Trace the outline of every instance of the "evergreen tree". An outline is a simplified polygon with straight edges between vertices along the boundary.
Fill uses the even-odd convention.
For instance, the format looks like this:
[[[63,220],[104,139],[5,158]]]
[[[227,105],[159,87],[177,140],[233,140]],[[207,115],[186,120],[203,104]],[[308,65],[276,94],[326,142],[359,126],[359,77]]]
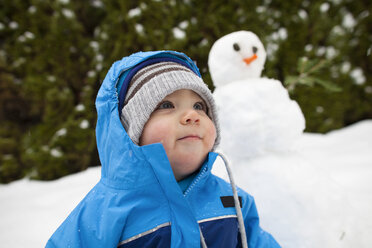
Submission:
[[[100,164],[95,146],[95,136],[94,132],[96,117],[94,101],[101,82],[112,63],[136,51],[170,49],[184,52],[195,60],[206,82],[213,89],[207,65],[209,51],[214,42],[223,35],[239,30],[250,30],[257,34],[265,45],[268,55],[263,75],[282,81],[289,90],[291,97],[298,101],[306,117],[307,132],[325,132],[342,127],[364,119],[372,118],[372,60],[371,56],[372,30],[371,2],[362,0],[305,0],[283,1],[274,0],[254,1],[211,1],[181,0],[157,1],[153,0],[125,1],[92,0],[86,1],[54,0],[9,0],[0,2],[0,180],[4,183],[26,176],[37,179],[50,180]]]

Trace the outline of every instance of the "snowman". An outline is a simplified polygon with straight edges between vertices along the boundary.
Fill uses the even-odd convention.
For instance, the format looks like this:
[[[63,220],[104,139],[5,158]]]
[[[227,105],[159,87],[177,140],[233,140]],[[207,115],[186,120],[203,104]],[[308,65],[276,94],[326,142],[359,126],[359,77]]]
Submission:
[[[354,215],[354,211],[343,188],[332,178],[326,169],[319,169],[322,165],[315,167],[313,162],[306,154],[306,136],[302,134],[305,127],[305,120],[301,110],[297,103],[290,99],[287,91],[278,80],[261,77],[266,57],[266,53],[262,43],[254,33],[246,31],[239,31],[227,35],[216,41],[210,50],[208,64],[212,79],[215,86],[214,95],[219,113],[219,120],[221,128],[221,143],[219,148],[232,162],[232,168],[236,183],[245,190],[254,196],[260,212],[262,226],[273,235],[283,247],[348,247],[353,246],[361,232]],[[211,172],[228,181],[222,160],[217,160]],[[336,220],[333,216],[339,216]]]
[[[213,83],[215,87],[214,95],[218,107],[221,129],[221,140],[220,149],[229,156],[235,158],[252,158],[270,152],[285,152],[295,150],[295,144],[302,134],[305,127],[305,120],[302,112],[297,102],[291,100],[287,91],[279,80],[260,77],[266,58],[266,53],[263,45],[259,39],[254,33],[247,31],[236,31],[221,38],[214,43],[209,53],[208,64]]]

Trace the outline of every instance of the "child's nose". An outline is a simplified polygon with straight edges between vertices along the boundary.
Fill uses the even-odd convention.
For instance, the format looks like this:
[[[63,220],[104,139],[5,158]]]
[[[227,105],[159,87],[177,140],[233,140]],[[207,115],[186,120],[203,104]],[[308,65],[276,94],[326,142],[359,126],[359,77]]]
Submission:
[[[189,110],[185,111],[181,119],[181,123],[184,125],[195,124],[199,124],[200,120],[199,115],[196,111],[192,109],[193,110]]]

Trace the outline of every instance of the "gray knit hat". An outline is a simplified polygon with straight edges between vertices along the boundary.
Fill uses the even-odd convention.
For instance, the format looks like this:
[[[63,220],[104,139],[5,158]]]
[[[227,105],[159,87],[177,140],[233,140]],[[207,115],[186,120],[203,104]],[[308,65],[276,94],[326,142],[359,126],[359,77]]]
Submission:
[[[134,143],[138,145],[143,129],[151,114],[162,100],[168,95],[180,89],[188,89],[197,93],[205,102],[208,108],[208,115],[213,122],[216,128],[216,138],[214,148],[218,145],[220,138],[220,133],[217,115],[216,105],[211,92],[202,79],[187,67],[175,62],[167,61],[149,65],[139,70],[132,78],[128,87],[120,117],[122,123],[129,136]]]

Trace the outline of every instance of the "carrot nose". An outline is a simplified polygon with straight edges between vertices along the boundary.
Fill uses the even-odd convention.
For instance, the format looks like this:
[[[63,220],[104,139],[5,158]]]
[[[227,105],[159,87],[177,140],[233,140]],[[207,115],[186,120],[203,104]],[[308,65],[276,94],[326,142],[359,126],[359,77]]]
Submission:
[[[254,55],[248,58],[244,58],[243,61],[248,65],[254,61],[256,58],[257,60],[257,56],[255,53]]]

